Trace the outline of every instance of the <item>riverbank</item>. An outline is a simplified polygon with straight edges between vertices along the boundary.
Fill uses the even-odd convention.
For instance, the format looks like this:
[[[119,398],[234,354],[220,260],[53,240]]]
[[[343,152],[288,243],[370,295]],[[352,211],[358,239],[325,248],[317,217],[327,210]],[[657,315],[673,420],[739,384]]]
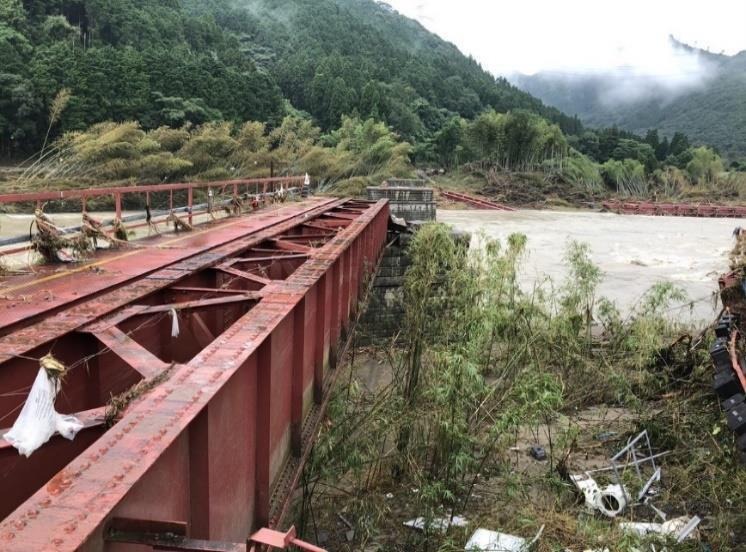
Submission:
[[[540,172],[510,172],[488,171],[483,173],[459,170],[433,177],[431,182],[434,187],[477,194],[500,203],[519,208],[562,210],[601,210],[603,201],[615,199],[700,204],[746,205],[746,178],[739,174],[704,184],[668,186],[651,184],[642,194],[637,196],[619,195],[615,190],[604,185],[586,185],[561,181],[556,175]]]
[[[626,552],[660,550],[737,552],[746,540],[742,505],[746,499],[746,472],[738,466],[734,443],[711,389],[710,332],[668,317],[668,309],[682,299],[671,284],[654,285],[632,312],[623,313],[604,302],[599,286],[604,280],[588,246],[576,243],[563,247],[566,273],[551,290],[523,289],[522,268],[532,241],[514,233],[505,239],[472,249],[467,258],[448,242],[449,231],[430,225],[414,237],[404,290],[405,324],[401,334],[373,349],[354,348],[341,366],[340,385],[329,408],[330,420],[318,439],[298,502],[297,522],[305,537],[331,550],[462,552],[469,537],[479,527],[536,541],[535,552],[603,550]],[[656,465],[637,469],[626,454],[617,480],[607,471],[592,473],[601,489],[617,481],[631,496],[615,518],[587,506],[571,476],[610,466],[611,458],[639,435],[645,444],[636,456],[656,455]],[[681,517],[691,521],[697,515],[700,522],[690,537],[677,544],[676,537],[641,536],[625,532],[621,522],[659,523]]]

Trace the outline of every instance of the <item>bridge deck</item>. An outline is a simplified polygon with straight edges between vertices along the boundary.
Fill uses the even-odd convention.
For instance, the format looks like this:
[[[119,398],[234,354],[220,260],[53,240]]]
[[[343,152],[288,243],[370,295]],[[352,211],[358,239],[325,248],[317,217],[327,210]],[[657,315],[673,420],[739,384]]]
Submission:
[[[7,281],[0,319],[0,426],[10,426],[37,371],[39,357],[51,352],[68,367],[56,409],[78,415],[87,425],[72,442],[56,436],[27,460],[0,439],[0,472],[4,477],[0,517],[0,547],[4,550],[150,550],[130,543],[113,542],[108,529],[124,520],[143,530],[161,523],[181,523],[188,538],[244,544],[252,529],[281,521],[290,488],[312,443],[308,424],[320,420],[341,337],[355,313],[362,286],[383,248],[388,220],[388,204],[342,200],[324,200],[291,205],[270,213],[226,220],[190,234],[148,242],[145,248],[113,252],[72,270]],[[176,311],[181,330],[178,337],[171,337],[172,309]]]

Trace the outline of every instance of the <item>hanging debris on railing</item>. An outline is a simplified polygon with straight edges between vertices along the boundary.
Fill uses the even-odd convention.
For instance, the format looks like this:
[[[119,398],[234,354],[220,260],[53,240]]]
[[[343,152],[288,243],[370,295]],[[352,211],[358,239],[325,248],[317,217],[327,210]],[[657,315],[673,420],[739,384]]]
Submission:
[[[102,240],[108,243],[110,247],[115,248],[123,245],[127,240],[126,230],[123,231],[124,239],[108,234],[104,229],[104,224],[98,221],[86,213],[83,213],[83,217],[82,234],[93,241],[94,250],[98,248],[98,241]],[[123,226],[118,218],[114,226],[116,234],[120,232],[115,228],[117,221],[123,229]]]
[[[146,221],[148,228],[149,233],[161,234],[156,224],[153,220],[150,204],[146,204],[145,208],[146,212]]]
[[[10,431],[3,435],[4,439],[18,450],[19,454],[28,457],[57,433],[71,441],[84,426],[75,416],[61,415],[54,410],[54,404],[67,368],[50,354],[40,359],[40,367],[27,399],[18,417]]]
[[[214,212],[214,192],[212,188],[208,188],[207,211],[208,214],[212,220],[216,220]]]
[[[49,262],[68,262],[85,257],[92,252],[93,248],[90,240],[83,234],[66,237],[61,229],[55,225],[49,217],[40,209],[36,209],[34,223],[37,229],[37,233],[31,239],[34,249],[39,253]],[[72,251],[72,257],[64,256],[64,250]]]
[[[129,241],[129,236],[128,232],[121,219],[116,219],[113,223],[113,229],[115,238],[120,241],[125,242]]]
[[[225,210],[228,216],[239,216],[243,213],[244,205],[240,197],[236,196],[231,199],[230,204],[224,206],[224,210]]]
[[[177,233],[181,231],[189,232],[193,230],[192,225],[172,212],[165,221],[168,223],[173,223],[174,229]]]

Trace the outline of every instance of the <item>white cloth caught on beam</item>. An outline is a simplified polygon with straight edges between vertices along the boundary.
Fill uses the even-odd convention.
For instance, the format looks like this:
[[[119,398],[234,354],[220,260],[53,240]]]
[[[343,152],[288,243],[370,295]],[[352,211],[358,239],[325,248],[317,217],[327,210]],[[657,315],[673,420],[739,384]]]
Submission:
[[[58,414],[53,407],[59,388],[59,380],[55,378],[50,378],[45,369],[40,368],[26,401],[12,428],[3,435],[4,439],[18,450],[21,455],[28,457],[51,438],[56,432],[67,439],[72,440],[83,427],[82,423],[73,416]]]

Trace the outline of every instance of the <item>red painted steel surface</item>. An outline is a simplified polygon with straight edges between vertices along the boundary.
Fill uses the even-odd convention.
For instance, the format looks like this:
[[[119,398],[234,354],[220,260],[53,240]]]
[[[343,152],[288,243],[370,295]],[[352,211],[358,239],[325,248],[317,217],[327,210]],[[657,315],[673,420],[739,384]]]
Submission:
[[[471,195],[458,192],[442,190],[441,194],[449,200],[465,203],[479,209],[508,211],[516,211],[514,208],[482,198]]]
[[[48,267],[42,270],[43,275],[18,276],[5,279],[0,300],[0,335],[7,333],[8,327],[13,328],[23,321],[90,297],[93,293],[107,290],[137,279],[177,262],[202,254],[208,249],[229,243],[245,235],[283,223],[298,216],[298,207],[258,213],[252,217],[231,218],[201,227],[195,231],[175,236],[166,236],[137,243],[146,248],[122,249],[98,255],[95,260],[77,265],[72,269],[60,271],[58,267]],[[194,270],[190,266],[182,270],[189,271]],[[74,279],[75,285],[69,283]]]
[[[388,220],[387,202],[372,203],[338,200],[325,200],[294,205],[266,215],[227,220],[200,234],[185,235],[174,249],[138,250],[131,257],[102,259],[104,285],[83,277],[88,269],[38,282],[16,282],[37,297],[43,287],[54,289],[48,305],[27,306],[21,299],[5,307],[0,316],[0,390],[27,389],[39,366],[35,360],[50,350],[70,368],[56,407],[67,414],[87,411],[87,427],[71,442],[55,437],[27,460],[6,445],[0,445],[0,472],[5,475],[0,506],[0,550],[151,550],[148,546],[106,540],[108,526],[115,518],[184,524],[188,539],[244,543],[251,531],[270,524],[274,501],[287,499],[280,477],[295,480],[310,447],[305,420],[318,415],[327,395],[339,341],[355,310],[365,273],[373,268],[384,245]],[[108,430],[101,417],[108,398],[156,376],[165,379],[137,396]],[[22,392],[0,397],[0,426],[8,426],[24,398]],[[177,308],[182,334],[172,339],[170,309]]]
[[[605,201],[602,205],[605,210],[611,211],[621,214],[626,214],[656,216],[674,216],[720,218],[746,218],[746,206],[732,206],[708,204],[683,204],[629,201]]]

